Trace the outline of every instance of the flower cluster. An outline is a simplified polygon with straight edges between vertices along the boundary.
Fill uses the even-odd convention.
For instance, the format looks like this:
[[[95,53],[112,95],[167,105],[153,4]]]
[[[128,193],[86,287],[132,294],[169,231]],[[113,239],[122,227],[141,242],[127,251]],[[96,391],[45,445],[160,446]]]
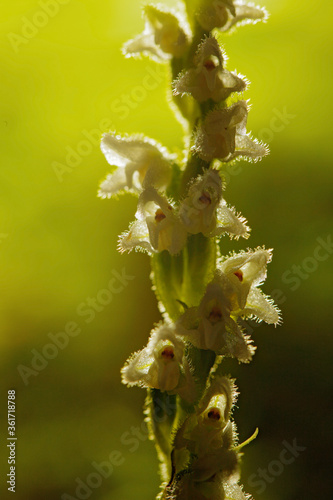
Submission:
[[[173,324],[166,314],[166,321],[153,330],[147,347],[131,356],[122,371],[124,384],[153,388],[172,393],[182,392],[182,397],[189,401],[196,401],[195,386],[186,354],[186,346],[191,345],[199,349],[214,351],[216,355],[233,357],[242,362],[249,362],[254,354],[254,348],[249,337],[243,333],[238,320],[254,317],[258,320],[277,325],[279,321],[279,312],[272,302],[258,287],[265,280],[267,264],[271,259],[271,251],[264,248],[259,248],[235,254],[219,262],[212,281],[208,283],[205,293],[199,305],[188,308]]]
[[[267,19],[266,10],[240,0],[184,0],[187,13],[169,10],[160,5],[147,4],[144,9],[145,27],[143,33],[126,43],[123,49],[125,56],[149,55],[156,62],[170,62],[172,71],[171,87],[174,103],[188,123],[191,133],[185,138],[186,150],[183,158],[172,153],[154,140],[141,135],[121,136],[112,131],[102,136],[101,149],[112,169],[99,187],[100,198],[111,198],[127,191],[138,197],[135,219],[119,238],[119,252],[138,250],[148,252],[152,260],[154,290],[159,299],[163,320],[152,331],[146,347],[132,355],[122,369],[122,381],[129,386],[138,386],[147,389],[146,415],[161,463],[162,487],[159,500],[247,500],[239,484],[239,448],[235,425],[231,420],[231,411],[236,395],[234,381],[223,375],[223,359],[228,356],[244,363],[251,361],[255,351],[252,341],[243,329],[244,320],[251,319],[277,325],[280,320],[279,311],[260,288],[267,276],[267,264],[272,260],[272,250],[260,247],[222,256],[220,252],[220,237],[226,234],[231,238],[249,238],[250,230],[246,219],[227,203],[224,197],[225,185],[223,171],[225,164],[241,159],[257,162],[268,153],[267,147],[252,137],[246,128],[249,106],[243,95],[248,83],[245,77],[226,68],[227,57],[212,30],[223,32],[237,25]],[[165,420],[155,419],[157,401],[174,401],[174,407],[165,412]]]

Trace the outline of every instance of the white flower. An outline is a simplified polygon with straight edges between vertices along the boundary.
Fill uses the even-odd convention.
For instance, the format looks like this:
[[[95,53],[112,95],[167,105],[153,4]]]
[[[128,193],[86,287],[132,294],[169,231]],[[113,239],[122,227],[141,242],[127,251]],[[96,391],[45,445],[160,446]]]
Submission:
[[[110,165],[118,167],[114,173],[108,175],[105,180],[101,183],[98,195],[102,198],[108,198],[121,191],[138,191],[145,187],[152,186],[163,190],[169,183],[171,176],[171,171],[170,162],[172,157],[165,148],[153,140],[139,135],[128,137],[122,137],[118,135],[108,133],[103,135],[101,143],[101,149]]]
[[[216,39],[212,37],[206,37],[199,46],[194,62],[196,67],[182,73],[174,83],[174,94],[191,94],[197,101],[202,102],[212,98],[216,103],[224,100],[233,92],[242,92],[246,87],[246,82],[234,73],[230,72],[223,68],[224,59],[222,51]]]
[[[179,253],[185,245],[187,237],[187,232],[180,219],[175,209],[170,202],[153,188],[146,188],[141,194],[138,201],[138,209],[136,215],[137,220],[130,226],[129,231],[120,236],[119,243],[119,248],[121,252],[126,251],[131,251],[133,248],[138,247],[151,253],[159,252],[166,250],[173,255]]]
[[[230,421],[230,411],[235,401],[236,393],[234,381],[222,376],[216,376],[208,385],[195,413],[189,415],[175,436],[175,448],[179,450],[185,448],[196,457],[190,466],[194,473],[195,481],[201,483],[215,478],[216,474],[223,472],[224,479],[236,474],[238,460],[237,453],[232,449],[236,438],[234,425]]]
[[[182,221],[189,233],[194,234],[201,232],[206,235],[210,233],[216,226],[216,210],[222,196],[222,182],[217,170],[207,169],[203,175],[196,178],[189,187],[187,196],[181,204],[179,213]]]
[[[200,455],[210,453],[226,444],[223,441],[223,431],[229,422],[231,409],[235,402],[237,393],[235,388],[234,381],[226,377],[216,376],[206,388],[195,413],[189,416],[177,433],[175,440],[175,448],[180,449],[186,447],[193,453]]]
[[[206,287],[206,292],[198,307],[192,307],[186,310],[184,314],[177,320],[177,332],[196,347],[206,350],[212,350],[218,354],[235,357],[240,361],[245,362],[249,362],[254,352],[254,348],[250,344],[248,337],[244,334],[235,320],[231,316],[232,306],[229,297],[220,282],[214,280]]]
[[[141,54],[149,55],[157,61],[166,60],[172,57],[182,57],[189,44],[191,35],[185,21],[179,17],[179,15],[161,5],[157,6],[150,4],[144,7],[144,13],[146,21],[144,32],[125,44],[123,51],[126,56],[133,56]]]
[[[235,213],[234,209],[230,209],[222,198],[222,182],[217,170],[211,169],[207,169],[203,175],[196,178],[192,183],[189,188],[187,196],[181,204],[179,213],[182,221],[188,232],[192,234],[202,233],[206,236],[219,236],[226,232],[237,238],[240,236],[247,238],[249,229],[246,225],[246,220]]]
[[[207,162],[217,159],[226,162],[234,159],[239,156],[247,157],[255,161],[266,155],[268,151],[267,147],[255,140],[252,140],[246,132],[246,126],[248,110],[246,101],[242,100],[227,108],[214,110],[209,113],[202,124],[197,131],[195,144],[193,148],[200,158]]]
[[[131,356],[122,369],[122,382],[130,386],[136,385],[148,388],[153,388],[173,393],[179,393],[184,398],[191,401],[195,396],[194,384],[188,363],[184,354],[184,350],[185,346],[182,340],[175,334],[174,326],[161,323],[152,332],[148,343],[145,348]]]
[[[232,308],[232,315],[246,317],[256,316],[259,320],[263,320],[270,324],[277,324],[279,321],[279,310],[273,305],[272,301],[257,288],[263,283],[267,275],[267,265],[272,259],[272,250],[259,247],[253,251],[241,252],[219,262],[215,278],[227,292]]]
[[[241,0],[202,0],[201,5],[197,12],[197,19],[199,23],[205,30],[210,31],[218,27],[221,31],[225,31],[237,24],[255,23],[262,20],[264,21],[267,19],[268,15],[266,10],[251,3],[246,3]]]

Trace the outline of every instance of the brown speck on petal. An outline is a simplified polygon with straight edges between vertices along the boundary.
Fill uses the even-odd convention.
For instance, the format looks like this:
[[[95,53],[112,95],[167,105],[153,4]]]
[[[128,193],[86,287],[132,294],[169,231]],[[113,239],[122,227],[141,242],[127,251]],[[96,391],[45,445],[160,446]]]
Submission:
[[[234,273],[234,274],[239,280],[241,283],[243,280],[243,274],[241,270],[239,270]]]
[[[215,69],[216,67],[215,62],[211,60],[207,60],[204,64],[203,66],[208,70],[206,71],[211,71]]]
[[[214,306],[211,311],[208,318],[211,323],[214,324],[222,320],[222,313],[220,309],[216,306]]]
[[[155,213],[155,221],[157,222],[161,222],[162,220],[166,218],[166,216],[165,215],[161,209],[157,209]]]
[[[165,347],[161,353],[161,357],[165,360],[169,361],[174,359],[175,356],[173,348],[170,345],[169,347]]]
[[[209,419],[217,421],[220,420],[221,417],[220,412],[218,409],[214,408],[209,411],[207,416],[208,416]]]
[[[208,193],[204,192],[203,192],[201,196],[199,197],[199,201],[204,204],[208,206],[209,205],[211,204],[211,199]]]

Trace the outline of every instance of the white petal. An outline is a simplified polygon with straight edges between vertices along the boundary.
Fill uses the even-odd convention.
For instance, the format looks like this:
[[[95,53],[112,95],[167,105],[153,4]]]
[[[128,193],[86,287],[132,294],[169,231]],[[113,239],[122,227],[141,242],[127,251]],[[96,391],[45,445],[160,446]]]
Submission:
[[[173,56],[176,57],[181,57],[189,44],[190,35],[188,26],[184,22],[176,13],[162,6],[157,6],[150,4],[145,6],[144,11],[146,22],[144,32],[128,42],[123,46],[123,51],[126,56],[136,56],[142,54],[149,55],[158,62],[169,59]]]
[[[215,276],[216,281],[225,287],[229,284],[229,288],[227,294],[232,302],[232,310],[237,314],[241,315],[244,308],[251,288],[259,285],[265,280],[267,273],[267,263],[270,262],[272,255],[271,251],[260,247],[253,251],[248,249],[247,253],[243,251],[228,258],[218,262],[217,270]]]
[[[121,371],[122,375],[122,382],[130,386],[135,385],[143,386],[147,386],[146,380],[150,367],[154,360],[154,359],[146,348],[142,350],[135,353],[129,358],[124,366]]]
[[[243,491],[242,487],[236,483],[232,482],[223,482],[223,487],[225,491],[225,499],[240,500],[250,500],[248,495],[246,495]]]
[[[123,167],[130,161],[134,162],[139,164],[155,157],[160,157],[167,153],[163,147],[153,140],[140,135],[135,135],[131,137],[123,137],[119,135],[108,133],[102,135],[101,149],[110,165],[115,165],[119,167]]]
[[[225,274],[230,277],[233,274],[239,270],[242,270],[243,276],[243,281],[249,282],[252,285],[258,285],[265,280],[267,273],[267,265],[272,259],[272,249],[266,249],[263,247],[259,247],[254,250],[242,251],[238,254],[234,254],[229,258],[219,261],[218,268]]]
[[[125,167],[128,161],[128,146],[129,140],[125,139],[118,135],[106,133],[107,134],[103,134],[101,142],[101,149],[107,160],[109,164],[113,166],[115,165],[119,167]]]
[[[131,252],[133,249],[146,251],[150,254],[154,253],[155,251],[151,245],[149,237],[149,232],[145,221],[134,221],[130,226],[129,230],[124,233],[119,237],[118,244],[118,249],[121,253],[126,252]]]
[[[240,236],[246,239],[249,237],[249,233],[250,229],[247,225],[246,219],[239,214],[236,214],[234,208],[229,208],[224,200],[217,209],[217,224],[216,228],[211,235],[220,235],[226,232],[229,233],[230,237],[235,237],[237,240]]]
[[[181,19],[176,12],[159,5],[158,7],[151,4],[145,7],[145,14],[153,32],[155,37],[155,43],[161,48],[164,53],[177,57],[181,57],[188,46],[188,28],[185,24],[183,19]]]
[[[244,311],[244,315],[253,315],[269,324],[273,324],[277,325],[280,321],[280,317],[278,308],[273,304],[273,301],[262,292],[259,289],[252,287],[248,295],[246,305]]]
[[[244,135],[240,134],[236,134],[235,146],[235,150],[233,154],[230,159],[237,158],[235,157],[242,156],[247,157],[256,161],[269,154],[269,148],[264,144],[255,139],[252,140],[249,135],[245,134]]]
[[[117,193],[122,191],[122,190],[126,189],[127,185],[127,181],[125,172],[123,168],[119,168],[112,174],[108,174],[106,178],[100,185],[98,193],[98,196],[102,198],[109,198]]]
[[[230,17],[229,22],[223,27],[223,31],[230,29],[233,25],[247,24],[249,23],[254,24],[260,21],[266,21],[268,17],[268,13],[264,8],[256,6],[252,3],[246,3],[242,1],[234,1],[235,9],[235,15]]]
[[[143,33],[130,40],[124,44],[123,49],[123,54],[127,57],[137,57],[143,55],[147,56],[151,56],[154,61],[158,62],[165,60],[169,60],[170,56],[162,51],[159,46],[155,44],[154,35],[151,31],[144,31]]]
[[[159,144],[151,139],[141,136],[123,137],[113,134],[108,133],[103,135],[101,143],[101,148],[108,162],[112,165],[118,166],[119,170],[107,177],[107,181],[101,188],[101,196],[108,197],[123,189],[131,190],[133,188],[138,190],[151,185],[161,189],[166,188],[171,178],[171,168],[170,163],[172,156]],[[125,173],[121,173],[124,168]]]

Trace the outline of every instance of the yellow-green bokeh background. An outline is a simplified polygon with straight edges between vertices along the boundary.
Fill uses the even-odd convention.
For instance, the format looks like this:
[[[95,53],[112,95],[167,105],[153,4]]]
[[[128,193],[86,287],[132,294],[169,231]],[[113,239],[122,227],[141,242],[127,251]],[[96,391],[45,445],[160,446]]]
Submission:
[[[141,424],[144,393],[136,388],[129,390],[120,384],[119,370],[129,353],[142,347],[154,322],[160,318],[149,282],[149,258],[144,254],[119,255],[116,250],[117,235],[126,229],[135,212],[135,197],[125,196],[118,201],[102,201],[96,197],[97,186],[109,168],[97,145],[58,181],[53,162],[64,163],[68,148],[77,148],[86,130],[98,129],[106,118],[118,132],[143,132],[173,149],[182,148],[182,131],[165,101],[167,79],[157,78],[156,89],[142,94],[146,74],[157,66],[149,60],[125,60],[119,50],[123,43],[143,28],[139,0],[71,0],[30,39],[15,51],[7,34],[20,34],[25,23],[42,9],[36,0],[2,2],[0,47],[1,214],[0,218],[1,299],[0,303],[1,389],[1,498],[11,498],[5,486],[6,462],[6,391],[14,387],[17,392],[17,500],[57,500],[65,493],[75,496],[75,480],[93,472],[92,462],[107,460],[112,450],[119,450],[125,459],[89,498],[99,500],[152,500],[159,486],[153,445],[143,440],[134,454],[121,441],[121,436]],[[284,325],[276,329],[262,325],[253,334],[258,351],[251,366],[242,366],[229,362],[225,369],[236,377],[241,393],[235,416],[243,441],[259,426],[260,436],[245,451],[242,480],[246,491],[263,500],[329,498],[331,471],[328,466],[333,442],[329,441],[332,414],[328,403],[332,390],[330,379],[332,268],[332,255],[293,290],[281,279],[284,272],[312,256],[318,239],[332,233],[331,91],[332,87],[332,3],[328,0],[266,0],[271,17],[267,24],[243,27],[224,40],[229,59],[229,69],[237,69],[253,83],[246,95],[253,102],[248,125],[255,135],[266,134],[276,113],[285,110],[294,117],[270,137],[271,156],[257,165],[242,163],[242,175],[232,176],[225,198],[247,217],[253,229],[249,242],[223,243],[226,250],[264,244],[275,249],[264,291],[282,290]],[[17,372],[17,365],[31,366],[32,349],[40,350],[49,342],[48,333],[61,332],[68,321],[76,321],[83,330],[47,367],[25,385]],[[78,305],[105,288],[115,270],[123,270],[136,278],[89,324],[76,314]],[[307,449],[259,494],[248,478],[280,456],[284,440],[295,440]],[[117,111],[118,100],[134,92],[139,98],[126,113]]]

